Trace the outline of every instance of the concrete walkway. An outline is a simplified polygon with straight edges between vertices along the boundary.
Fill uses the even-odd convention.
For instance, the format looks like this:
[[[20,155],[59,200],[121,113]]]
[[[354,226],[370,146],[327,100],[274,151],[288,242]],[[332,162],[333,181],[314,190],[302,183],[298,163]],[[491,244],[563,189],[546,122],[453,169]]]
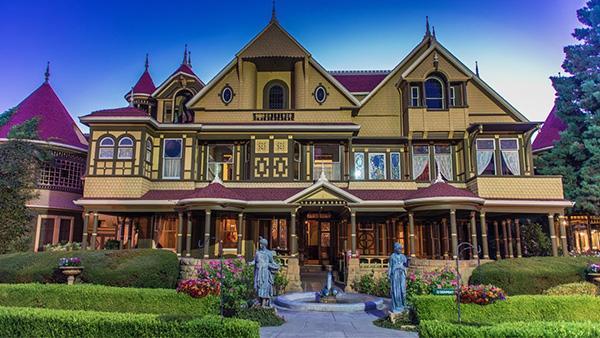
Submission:
[[[309,337],[313,338],[330,337],[362,337],[369,338],[374,337],[418,337],[417,332],[407,332],[377,327],[372,322],[385,314],[381,311],[353,313],[331,312],[298,312],[278,309],[278,313],[285,318],[286,323],[278,327],[265,327],[260,329],[260,334],[262,338],[287,337]]]

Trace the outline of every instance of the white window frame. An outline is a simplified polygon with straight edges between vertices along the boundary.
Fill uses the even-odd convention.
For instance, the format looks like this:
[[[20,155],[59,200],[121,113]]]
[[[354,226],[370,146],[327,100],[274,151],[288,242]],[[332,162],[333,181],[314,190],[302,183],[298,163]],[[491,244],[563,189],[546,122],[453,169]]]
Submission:
[[[117,159],[123,160],[129,160],[133,159],[133,153],[135,142],[132,137],[126,136],[119,140],[117,148]],[[128,149],[132,150],[130,156],[123,156],[122,157],[121,152],[122,148],[124,150]],[[131,145],[122,145],[122,142],[127,139],[131,141]]]
[[[181,138],[165,138],[163,141],[163,149],[162,153],[163,157],[162,178],[171,180],[172,179],[181,179],[181,165],[183,156],[184,146],[183,139]],[[179,141],[181,146],[180,151],[180,155],[178,158],[172,157],[174,158],[166,158],[166,142],[171,140],[178,141]],[[165,176],[165,162],[167,159],[174,160],[179,160],[180,169],[179,172],[177,176]]]
[[[420,105],[420,90],[419,86],[413,85],[409,88],[411,88],[411,107],[419,107]],[[414,101],[416,101],[416,105],[415,103]]]
[[[145,152],[146,156],[145,161],[148,163],[152,163],[152,159],[153,149],[154,146],[152,140],[149,138],[146,139],[145,148]]]
[[[519,176],[521,173],[522,169],[521,164],[520,149],[521,149],[518,138],[502,138],[498,139],[498,150],[499,148],[501,158],[499,160],[504,161],[502,153],[503,152],[502,145],[502,141],[505,140],[513,140],[516,142],[516,146],[517,146],[516,150],[507,150],[509,151],[516,152],[519,159],[519,173],[517,174],[510,174],[505,176]],[[505,174],[501,172],[502,176],[503,175]],[[502,171],[502,168],[499,169]]]
[[[425,102],[425,106],[429,109],[446,109],[445,94],[445,90],[444,81],[438,77],[436,76],[431,76],[427,78],[426,78],[424,82]],[[432,79],[435,80],[439,82],[441,86],[441,98],[437,97],[433,97],[429,98],[427,93],[426,86],[426,82]],[[442,108],[430,108],[427,104],[427,100],[429,99],[434,100],[441,99],[442,104]]]
[[[115,141],[112,137],[108,136],[105,136],[100,139],[98,143],[99,147],[98,154],[98,159],[105,160],[110,160],[114,159],[115,147]],[[102,151],[103,149],[107,150],[110,149],[111,151],[111,156],[103,156]],[[111,141],[112,145],[105,145],[101,144],[106,140],[107,140]]]
[[[497,148],[496,141],[494,138],[477,138],[475,142],[476,146],[476,152],[475,156],[477,156],[477,152],[479,151],[478,142],[478,141],[482,141],[486,140],[489,141],[491,140],[493,145],[494,145],[492,163],[493,163],[494,173],[491,175],[497,175],[498,169],[496,165],[496,157],[497,153],[496,152]],[[476,169],[475,167],[477,173],[479,170],[477,160],[475,162]],[[487,149],[486,149],[486,150],[490,151]]]
[[[456,105],[455,86],[450,86],[449,89],[450,90],[449,103],[451,107],[455,107]]]

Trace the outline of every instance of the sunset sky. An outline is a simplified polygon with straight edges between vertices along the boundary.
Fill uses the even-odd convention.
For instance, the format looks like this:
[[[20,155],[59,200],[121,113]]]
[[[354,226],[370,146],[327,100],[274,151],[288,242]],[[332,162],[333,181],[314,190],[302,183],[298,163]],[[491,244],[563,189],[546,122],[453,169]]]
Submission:
[[[150,53],[150,72],[157,86],[181,64],[184,44],[188,44],[192,52],[193,69],[206,83],[223,68],[244,45],[268,23],[271,13],[271,1],[124,1],[57,1],[0,1],[0,112],[16,105],[42,83],[46,60],[51,62],[51,83],[74,118],[95,110],[127,105],[122,97],[142,74],[145,53]],[[571,34],[578,25],[576,10],[584,5],[584,0],[422,1],[361,1],[277,0],[277,17],[283,27],[311,52],[314,58],[328,70],[391,69],[422,39],[427,14],[436,30],[439,41],[470,68],[474,69],[475,60],[479,61],[480,76],[532,121],[543,121],[553,103],[554,93],[548,77],[561,71],[564,46],[575,42]]]

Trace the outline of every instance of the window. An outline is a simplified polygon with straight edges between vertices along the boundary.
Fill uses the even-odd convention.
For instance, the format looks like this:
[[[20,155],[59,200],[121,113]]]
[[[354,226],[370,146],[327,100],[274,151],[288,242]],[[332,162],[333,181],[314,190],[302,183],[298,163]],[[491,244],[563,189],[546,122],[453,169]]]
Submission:
[[[494,139],[477,139],[476,142],[476,157],[477,169],[478,175],[496,175],[495,164],[495,143]]]
[[[382,180],[386,179],[386,166],[385,153],[369,153],[369,180]]]
[[[520,175],[519,147],[517,139],[500,139],[500,148],[502,159],[502,175]]]
[[[181,176],[181,170],[182,148],[182,139],[164,139],[163,160],[163,178],[168,179],[179,179]]]
[[[401,178],[400,156],[400,152],[394,152],[390,153],[390,160],[391,168],[390,172],[392,181],[393,180],[400,180]]]
[[[449,99],[450,101],[450,105],[451,107],[455,107],[456,105],[456,87],[452,86],[451,88],[450,86],[450,95]]]
[[[191,98],[193,96],[192,93],[187,90],[182,90],[176,94],[174,104],[173,123],[192,123],[194,119],[194,115],[192,110],[188,109],[185,105]]]
[[[207,170],[208,168],[207,178],[211,180],[218,176],[224,181],[232,180],[234,173],[234,161],[233,152],[234,146],[230,144],[210,144],[208,147],[208,161]]]
[[[149,137],[146,141],[146,149],[145,160],[147,163],[151,163],[152,161],[152,150],[153,146],[152,141]]]
[[[437,170],[441,172],[442,177],[447,181],[453,181],[453,168],[451,148],[449,145],[434,145],[434,157],[436,165]]]
[[[463,96],[464,98],[463,91],[463,87],[462,83],[453,83],[450,85],[449,92],[449,105],[452,107],[460,107],[465,105],[464,103]]]
[[[263,108],[266,109],[276,110],[283,109],[288,109],[288,88],[286,84],[282,81],[278,80],[275,80],[268,82],[264,89],[263,96]]]
[[[425,82],[425,89],[426,107],[429,109],[444,109],[444,88],[443,83],[441,79],[437,77],[429,77]]]
[[[293,156],[294,164],[293,170],[294,176],[294,180],[300,180],[301,170],[301,150],[302,148],[300,143],[295,141],[294,142],[294,152]]]
[[[319,85],[315,90],[314,93],[315,101],[316,99],[317,103],[322,104],[326,101],[328,93],[323,85]]]
[[[336,144],[316,144],[313,149],[313,169],[314,177],[318,178],[323,170],[328,180],[341,180],[340,145]]]
[[[218,227],[218,234],[219,238],[223,240],[223,248],[230,249],[237,248],[238,234],[237,219],[234,217],[219,217],[217,221]]]
[[[60,152],[53,152],[53,160],[44,162],[41,168],[37,184],[39,188],[75,192],[81,192],[82,188],[82,182],[81,178],[84,174],[86,165],[83,158]]]
[[[233,90],[229,85],[226,85],[222,90],[220,95],[222,102],[226,105],[227,105],[232,102],[233,98],[234,95]]]
[[[272,249],[277,250],[287,250],[287,219],[281,219],[273,218],[271,224],[271,239],[270,243]]]
[[[118,147],[118,151],[117,158],[120,159],[132,159],[133,157],[133,140],[129,137],[124,137],[119,140]]]
[[[419,87],[415,85],[416,86],[411,86],[410,93],[411,91],[411,106],[414,107],[419,107],[420,105],[420,89]]]
[[[360,152],[356,153],[354,153],[354,178],[358,180],[360,180],[364,179],[364,153]]]
[[[105,137],[100,140],[99,154],[98,157],[100,159],[113,159],[114,155],[114,148],[115,144],[113,139],[110,137]]]
[[[420,181],[430,181],[430,173],[429,164],[430,158],[428,145],[414,145],[413,150],[412,159],[413,179]]]
[[[163,123],[173,123],[172,105],[172,101],[164,101],[163,106]]]

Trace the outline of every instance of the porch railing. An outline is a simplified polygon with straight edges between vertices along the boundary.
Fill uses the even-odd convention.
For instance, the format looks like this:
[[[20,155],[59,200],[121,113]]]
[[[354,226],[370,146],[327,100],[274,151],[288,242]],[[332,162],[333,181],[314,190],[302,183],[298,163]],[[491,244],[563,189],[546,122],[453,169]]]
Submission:
[[[388,257],[386,256],[360,256],[359,261],[359,265],[361,269],[376,268],[388,268]]]

